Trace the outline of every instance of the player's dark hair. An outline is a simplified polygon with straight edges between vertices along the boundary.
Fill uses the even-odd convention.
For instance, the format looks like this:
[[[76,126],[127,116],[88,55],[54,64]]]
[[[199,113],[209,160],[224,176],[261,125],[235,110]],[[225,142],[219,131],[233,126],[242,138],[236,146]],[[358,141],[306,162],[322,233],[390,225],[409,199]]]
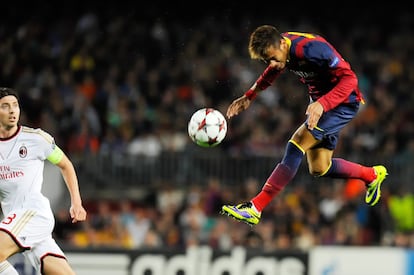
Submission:
[[[263,25],[258,27],[254,30],[250,36],[248,47],[249,52],[251,59],[263,59],[266,55],[266,51],[271,45],[279,46],[280,40],[284,38],[276,27],[269,25]]]
[[[15,98],[19,99],[18,96],[17,92],[14,89],[6,87],[0,87],[0,98],[4,98],[3,97],[11,95],[12,96],[17,97]]]

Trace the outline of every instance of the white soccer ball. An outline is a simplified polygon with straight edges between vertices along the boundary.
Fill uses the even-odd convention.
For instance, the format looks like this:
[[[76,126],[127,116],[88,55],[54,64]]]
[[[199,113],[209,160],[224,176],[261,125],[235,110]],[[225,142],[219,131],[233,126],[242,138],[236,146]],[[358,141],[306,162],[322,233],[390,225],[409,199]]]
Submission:
[[[192,116],[188,124],[188,133],[192,141],[198,145],[202,147],[212,147],[216,146],[222,142],[226,135],[227,131],[227,122],[225,118],[221,112],[213,108],[203,108],[196,111]]]

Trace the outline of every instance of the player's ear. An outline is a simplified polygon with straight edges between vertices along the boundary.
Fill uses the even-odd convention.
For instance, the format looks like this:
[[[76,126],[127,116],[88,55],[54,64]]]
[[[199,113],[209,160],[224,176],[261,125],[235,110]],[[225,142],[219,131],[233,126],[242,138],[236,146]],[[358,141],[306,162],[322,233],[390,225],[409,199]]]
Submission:
[[[282,51],[283,49],[283,51],[287,49],[288,48],[288,44],[286,40],[283,38],[280,40],[280,46],[279,46]]]

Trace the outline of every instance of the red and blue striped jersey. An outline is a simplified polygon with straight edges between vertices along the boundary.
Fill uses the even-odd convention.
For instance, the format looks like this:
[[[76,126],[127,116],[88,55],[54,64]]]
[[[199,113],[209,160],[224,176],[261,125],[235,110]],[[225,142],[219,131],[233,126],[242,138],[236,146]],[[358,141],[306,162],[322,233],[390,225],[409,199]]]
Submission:
[[[356,74],[351,68],[349,63],[343,59],[334,47],[321,36],[309,33],[289,32],[281,34],[290,46],[289,58],[285,68],[299,77],[299,80],[307,86],[309,95],[312,101],[319,101],[324,108],[325,112],[330,110],[343,103],[363,102],[363,97],[358,87],[358,82]],[[272,84],[281,71],[268,66],[256,82],[258,87],[263,90]]]

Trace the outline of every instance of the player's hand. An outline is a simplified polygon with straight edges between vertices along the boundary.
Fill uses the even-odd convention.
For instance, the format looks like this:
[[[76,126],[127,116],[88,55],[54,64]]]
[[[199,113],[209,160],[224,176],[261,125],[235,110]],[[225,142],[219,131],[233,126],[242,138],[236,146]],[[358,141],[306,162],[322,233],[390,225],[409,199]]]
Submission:
[[[307,109],[305,114],[308,116],[308,128],[309,130],[313,130],[316,127],[319,120],[322,115],[324,110],[322,105],[317,101],[314,102],[308,105]]]
[[[75,223],[79,221],[83,221],[86,220],[86,211],[83,207],[82,205],[72,205],[70,208],[69,212],[72,219],[72,223]]]
[[[245,95],[242,96],[234,100],[229,106],[226,113],[227,118],[231,119],[230,118],[238,114],[246,109],[250,106],[251,100],[246,97]]]

